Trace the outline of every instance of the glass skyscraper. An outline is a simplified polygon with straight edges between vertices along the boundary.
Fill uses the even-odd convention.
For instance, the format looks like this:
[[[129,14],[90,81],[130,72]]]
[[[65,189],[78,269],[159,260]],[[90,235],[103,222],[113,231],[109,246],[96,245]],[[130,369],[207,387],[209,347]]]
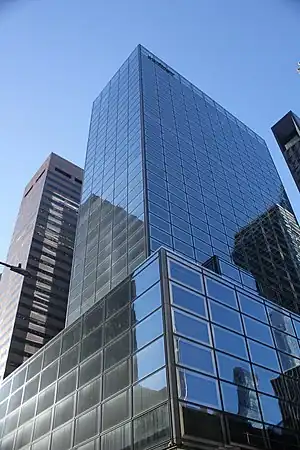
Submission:
[[[149,255],[162,245],[201,263],[207,260],[213,255],[219,256],[221,261],[231,261],[254,273],[261,293],[290,308],[297,310],[300,290],[299,240],[291,240],[285,219],[275,224],[274,209],[294,222],[297,232],[298,226],[266,144],[260,137],[192,84],[143,47],[138,46],[103,90],[93,105],[86,158],[83,191],[75,247],[67,323],[71,323],[130,273]]]
[[[5,380],[0,387],[0,450],[105,450],[224,449],[298,450],[300,445],[299,413],[300,409],[300,315],[295,313],[298,308],[298,226],[264,141],[199,90],[140,45],[124,64],[93,105],[82,198],[78,222],[68,310],[68,326]],[[287,304],[288,310],[277,303]]]

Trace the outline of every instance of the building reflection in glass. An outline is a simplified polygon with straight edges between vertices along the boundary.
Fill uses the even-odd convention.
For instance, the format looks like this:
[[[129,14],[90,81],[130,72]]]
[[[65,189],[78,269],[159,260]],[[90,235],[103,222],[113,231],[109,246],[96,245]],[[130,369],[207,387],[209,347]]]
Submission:
[[[287,209],[278,204],[273,206],[249,224],[236,233],[234,240],[234,249],[232,255],[234,262],[249,271],[256,277],[261,295],[274,301],[279,304],[296,312],[299,312],[300,282],[300,230],[294,215]]]
[[[241,367],[235,367],[233,372],[233,376],[234,382],[237,386],[238,406],[238,414],[244,417],[247,417],[253,419],[260,420],[260,413],[257,396],[255,390],[255,384],[251,372]]]

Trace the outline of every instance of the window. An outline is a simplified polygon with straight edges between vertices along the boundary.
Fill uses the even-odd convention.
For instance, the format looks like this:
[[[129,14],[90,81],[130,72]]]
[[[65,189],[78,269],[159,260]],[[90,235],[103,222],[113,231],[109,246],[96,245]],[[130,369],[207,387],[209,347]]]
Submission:
[[[163,333],[162,312],[161,308],[155,312],[145,319],[135,327],[132,331],[132,335],[134,350],[140,349],[147,344]]]
[[[54,422],[53,427],[55,428],[61,425],[71,419],[74,415],[74,411],[75,395],[72,395],[58,404],[55,408],[54,417]]]
[[[77,383],[77,370],[76,370],[65,376],[65,377],[58,381],[57,390],[57,401],[58,401],[65,397],[74,391],[75,391]]]
[[[245,387],[235,385],[223,382],[221,382],[221,388],[222,396],[223,400],[224,410],[231,413],[236,414],[252,419],[260,421],[261,418],[258,401],[256,392]]]
[[[184,366],[188,368],[194,369],[211,375],[215,375],[215,366],[214,359],[212,351],[208,348],[191,342],[181,338],[176,338],[175,342],[176,350],[177,363]]]
[[[169,260],[169,268],[170,278],[196,290],[203,293],[203,285],[202,278],[201,274],[195,271],[172,260]]]
[[[220,410],[221,406],[218,387],[216,379],[208,377],[207,376],[194,373],[187,370],[179,370],[179,395],[180,399],[186,401],[194,403],[201,405],[216,408]]]
[[[133,388],[133,400],[134,414],[137,414],[158,404],[162,402],[167,399],[167,388],[166,373],[165,368],[148,377],[137,384]]]
[[[133,421],[134,441],[134,446],[135,450],[143,450],[149,447],[156,446],[161,442],[170,441],[171,434],[170,419],[170,414],[169,410],[168,405],[163,405],[158,408],[148,413],[141,416]]]
[[[113,369],[105,373],[104,378],[104,399],[112,395],[126,387],[130,385],[130,362],[131,361],[127,360],[120,364],[119,364]]]
[[[235,308],[237,308],[237,302],[235,292],[234,290],[210,278],[206,277],[206,281],[207,295],[214,299],[218,300],[221,304],[222,303],[226,304]]]
[[[132,306],[132,319],[133,323],[137,322],[141,320],[153,311],[157,309],[161,304],[161,299],[160,284],[158,283],[151,288],[135,300]]]
[[[129,391],[125,391],[112,399],[103,404],[102,411],[102,419],[103,431],[121,422],[129,417]]]
[[[100,398],[101,388],[100,379],[98,379],[91,383],[90,383],[84,387],[79,391],[78,390],[77,401],[77,414],[79,414],[90,408],[100,402]]]
[[[165,361],[164,342],[162,337],[140,351],[134,355],[133,360],[133,381],[139,380],[152,372],[165,365]]]
[[[72,430],[73,423],[70,423],[66,425],[53,432],[52,437],[50,450],[68,450],[71,446],[73,433]]]
[[[207,317],[207,311],[205,298],[201,295],[180,286],[175,283],[171,283],[170,286],[172,303],[177,306],[184,309],[188,310],[194,313],[203,317]]]
[[[265,308],[263,304],[247,296],[240,293],[238,293],[238,296],[241,310],[246,314],[247,314],[255,318],[267,323],[267,318]]]
[[[211,320],[214,322],[238,332],[243,333],[242,326],[239,313],[211,300],[209,302],[210,308]]]
[[[219,373],[220,378],[231,382],[235,384],[246,386],[250,388],[255,388],[250,365],[249,363],[222,353],[218,352],[217,351],[216,355]]]
[[[102,352],[100,352],[91,358],[86,362],[80,366],[79,371],[79,386],[83,385],[100,374],[102,370]]]
[[[248,357],[245,340],[242,336],[236,334],[219,327],[213,326],[215,346],[217,349],[222,350],[236,356],[246,359],[248,359]]]
[[[280,371],[279,366],[277,355],[275,350],[253,341],[248,341],[250,353],[252,361],[253,362],[266,367],[272,370],[272,369],[279,372]]]
[[[261,342],[271,346],[275,346],[274,345],[271,333],[270,327],[248,317],[244,316],[243,318],[245,326],[246,336],[255,339]]]
[[[202,320],[179,311],[174,308],[173,311],[173,322],[174,332],[182,335],[188,338],[201,342],[209,344],[211,340],[210,337],[208,322]]]
[[[128,450],[131,446],[131,439],[132,441],[131,432],[131,423],[122,426],[110,432],[105,434],[101,439],[102,445],[104,449],[111,450]]]

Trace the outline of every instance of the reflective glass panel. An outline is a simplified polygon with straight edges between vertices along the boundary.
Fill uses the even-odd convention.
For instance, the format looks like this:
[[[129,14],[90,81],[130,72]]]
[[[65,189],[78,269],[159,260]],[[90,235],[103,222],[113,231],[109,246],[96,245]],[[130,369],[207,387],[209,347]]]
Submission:
[[[246,336],[257,340],[268,345],[273,346],[274,346],[273,340],[270,328],[266,325],[245,316],[243,316],[244,323],[245,327]]]
[[[196,290],[203,293],[203,283],[201,274],[186,266],[184,266],[170,259],[169,264],[169,268],[170,278]]]
[[[207,317],[207,310],[205,297],[192,291],[182,287],[172,282],[170,285],[171,296],[171,300],[173,304],[179,307],[190,311],[194,313],[203,317]]]
[[[176,359],[177,363],[184,366],[188,368],[194,369],[208,374],[215,375],[216,372],[213,354],[212,350],[208,348],[198,344],[196,344],[181,338],[175,338],[175,351]]]
[[[216,280],[206,277],[206,283],[207,295],[214,299],[218,300],[221,304],[222,303],[226,304],[235,308],[237,308],[237,301],[235,293],[235,291],[227,286],[218,282]]]
[[[253,362],[261,365],[272,370],[272,369],[276,371],[280,371],[279,364],[276,352],[274,349],[265,346],[253,341],[248,341],[250,353],[251,358]]]
[[[251,368],[249,363],[222,353],[216,351],[216,355],[217,361],[219,374],[220,378],[224,379],[233,383],[241,385],[250,388],[255,388],[254,381],[252,375]]]
[[[242,324],[241,325],[240,315],[237,311],[227,308],[216,302],[209,300],[210,312],[210,316],[212,321],[221,325],[229,328],[238,332],[243,333]]]
[[[194,340],[205,343],[210,344],[211,339],[210,338],[210,334],[208,322],[202,320],[185,313],[179,311],[174,308],[173,311],[173,322],[174,332]]]
[[[143,380],[137,384],[133,388],[133,413],[137,414],[158,404],[166,400],[168,395],[167,391],[166,370],[164,369],[148,377]]]
[[[245,339],[239,335],[224,329],[217,326],[213,326],[215,346],[217,349],[222,350],[236,356],[246,359],[248,359],[248,354],[247,352]]]
[[[139,380],[152,372],[165,365],[165,359],[164,342],[162,337],[156,341],[134,355],[133,360],[133,381]]]
[[[161,305],[161,300],[160,285],[161,284],[157,283],[133,302],[132,307],[132,319],[133,323],[137,322],[141,320]]]
[[[221,388],[224,410],[231,413],[236,414],[252,419],[256,420],[261,421],[261,417],[260,413],[258,400],[256,392],[245,387],[227,383],[221,381]]]
[[[221,409],[221,404],[219,394],[218,384],[216,379],[185,370],[179,370],[179,395],[180,399],[186,401],[199,404],[200,405]]]
[[[148,317],[136,326],[132,331],[132,338],[134,342],[134,348],[138,349],[150,342],[163,333],[162,312],[161,308],[155,312]]]

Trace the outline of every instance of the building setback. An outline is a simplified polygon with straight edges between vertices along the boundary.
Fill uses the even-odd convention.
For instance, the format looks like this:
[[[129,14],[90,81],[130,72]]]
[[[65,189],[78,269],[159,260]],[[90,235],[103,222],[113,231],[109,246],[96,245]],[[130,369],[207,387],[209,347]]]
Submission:
[[[272,128],[273,133],[290,170],[296,184],[300,191],[300,119],[290,110],[286,115],[277,122]]]
[[[32,278],[25,278],[6,269],[4,270],[0,286],[0,380],[12,372],[54,336],[64,328],[77,217],[82,185],[82,169],[57,155],[52,153],[40,168],[25,188],[11,243],[8,253],[7,261],[12,264],[22,263],[22,267],[31,272]]]
[[[294,256],[299,250],[298,240],[291,241],[289,228],[293,221],[299,235],[299,228],[265,141],[209,97],[146,49],[138,46],[93,103],[85,166],[85,177],[77,231],[67,317],[67,324],[73,321],[135,269],[145,258],[162,245],[201,263],[216,254],[221,259],[239,264],[246,270],[254,272],[262,294],[290,308],[299,309],[300,287],[300,267]],[[260,222],[266,225],[268,213],[270,217],[269,235],[266,227],[261,231]],[[271,213],[279,208],[280,214]],[[282,242],[281,234],[288,240]],[[270,266],[272,274],[266,273]],[[278,217],[278,226],[273,222]],[[283,245],[285,254],[281,258]]]

